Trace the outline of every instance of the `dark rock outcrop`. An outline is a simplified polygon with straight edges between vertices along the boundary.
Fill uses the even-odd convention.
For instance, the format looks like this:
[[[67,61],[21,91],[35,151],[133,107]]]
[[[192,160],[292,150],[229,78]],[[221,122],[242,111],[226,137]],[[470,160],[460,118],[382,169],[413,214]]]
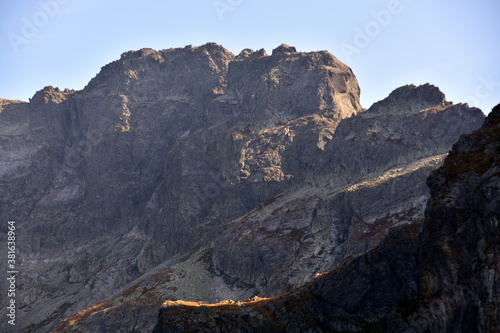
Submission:
[[[481,129],[471,134],[460,138],[440,169],[432,173],[428,181],[431,191],[431,198],[426,210],[426,219],[420,250],[420,295],[423,303],[419,314],[414,316],[414,320],[424,331],[500,332],[500,145],[500,104],[489,115]]]

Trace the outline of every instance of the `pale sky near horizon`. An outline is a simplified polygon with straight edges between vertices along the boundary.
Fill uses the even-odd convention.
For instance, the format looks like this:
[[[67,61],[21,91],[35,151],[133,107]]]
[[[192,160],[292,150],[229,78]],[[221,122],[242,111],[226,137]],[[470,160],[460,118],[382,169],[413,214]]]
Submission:
[[[236,54],[245,48],[264,49],[269,53],[282,42],[291,45],[304,52],[327,50],[353,69],[361,88],[361,104],[366,108],[402,85],[431,83],[439,87],[451,102],[464,102],[479,107],[487,114],[500,100],[500,0],[375,0],[369,1],[283,0],[144,0],[140,2],[124,0],[3,0],[0,5],[0,98],[27,100],[37,91],[48,85],[64,88],[81,89],[99,72],[101,67],[119,58],[122,52],[146,47],[161,49],[217,42]]]

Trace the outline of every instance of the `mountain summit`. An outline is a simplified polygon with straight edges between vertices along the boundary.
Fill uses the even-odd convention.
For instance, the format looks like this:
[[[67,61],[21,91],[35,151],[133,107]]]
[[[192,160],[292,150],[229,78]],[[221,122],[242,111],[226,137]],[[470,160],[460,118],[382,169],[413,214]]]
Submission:
[[[265,299],[293,292],[317,276],[359,263],[365,255],[387,245],[387,238],[405,229],[409,236],[390,248],[411,251],[403,242],[414,244],[425,220],[424,211],[430,195],[425,178],[440,165],[459,136],[480,128],[485,115],[478,109],[448,102],[438,88],[431,85],[401,87],[365,111],[359,103],[360,90],[354,72],[327,51],[303,53],[283,43],[270,54],[245,48],[237,57],[218,44],[210,43],[200,46],[162,50],[144,49],[122,53],[121,58],[103,67],[82,91],[44,87],[27,103],[0,99],[0,218],[15,221],[19,230],[18,324],[26,332],[152,331],[157,322],[159,307],[167,300],[238,303],[256,295]],[[162,321],[157,328],[171,325]]]

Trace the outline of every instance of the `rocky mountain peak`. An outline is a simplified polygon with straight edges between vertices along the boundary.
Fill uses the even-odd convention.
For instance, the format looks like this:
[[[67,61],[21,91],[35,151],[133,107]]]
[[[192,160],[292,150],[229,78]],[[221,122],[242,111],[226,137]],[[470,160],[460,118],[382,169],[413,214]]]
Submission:
[[[238,56],[237,55],[236,59],[250,59],[268,56],[267,52],[263,48],[259,50],[255,51],[251,49],[247,48],[247,49],[242,50]]]
[[[394,115],[399,114],[420,112],[428,108],[449,105],[452,103],[447,102],[443,93],[435,86],[428,83],[420,86],[408,85],[395,89],[388,97],[381,101],[373,104],[370,109],[370,112],[374,114],[390,114]]]
[[[121,54],[120,60],[129,60],[147,57],[148,55],[159,56],[160,54],[159,52],[153,49],[149,48],[145,48],[135,51],[128,51]]]
[[[237,57],[237,61],[230,62],[228,69],[228,89],[225,97],[221,100],[228,101],[229,98],[242,105],[251,112],[241,115],[246,122],[249,115],[257,125],[260,121],[277,124],[286,122],[297,116],[304,116],[316,113],[319,110],[329,113],[331,117],[338,119],[345,118],[357,113],[361,110],[359,99],[360,90],[356,79],[350,68],[341,62],[328,52],[298,53],[293,47],[289,47],[283,44],[275,50],[271,56],[266,56],[263,50],[253,53],[249,50],[245,50]]]
[[[51,86],[47,86],[35,93],[35,95],[30,99],[30,103],[36,104],[61,103],[67,99],[67,95],[72,93],[74,91],[67,89],[62,92],[59,88],[55,88]]]
[[[158,51],[148,48],[123,53],[120,59],[103,67],[98,75],[84,88],[88,93],[103,95],[125,95],[137,99],[153,98],[157,99],[168,98],[182,98],[195,92],[199,97],[205,99],[224,89],[228,63],[234,59],[234,55],[220,45],[213,43],[208,43],[198,47],[188,46],[181,48],[167,49]],[[177,84],[173,82],[190,82],[190,84]],[[113,88],[108,84],[113,81]]]
[[[274,49],[273,48],[272,55],[275,55],[283,53],[296,53],[297,51],[295,47],[287,45],[288,44],[281,44],[281,45]]]

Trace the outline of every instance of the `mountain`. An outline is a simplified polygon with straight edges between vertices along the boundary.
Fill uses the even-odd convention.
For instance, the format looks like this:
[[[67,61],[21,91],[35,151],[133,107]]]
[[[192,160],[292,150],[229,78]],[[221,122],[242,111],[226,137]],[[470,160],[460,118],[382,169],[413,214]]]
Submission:
[[[500,210],[499,192],[500,150],[500,104],[488,117],[481,129],[469,135],[461,137],[441,167],[433,172],[427,180],[432,192],[425,213],[425,221],[421,235],[413,224],[394,228],[379,246],[347,264],[332,271],[318,276],[298,290],[276,297],[264,299],[253,298],[241,303],[195,304],[179,301],[164,302],[154,333],[169,332],[325,332],[500,332],[500,310],[498,298],[500,287],[498,276],[500,272],[499,257],[500,231],[498,222]]]
[[[413,250],[425,219],[424,212],[430,193],[425,181],[431,172],[439,167],[459,136],[479,128],[485,117],[479,109],[446,101],[444,94],[432,84],[400,87],[365,111],[359,103],[360,90],[352,70],[326,51],[303,53],[283,44],[271,53],[246,49],[236,56],[217,44],[209,43],[202,46],[163,50],[145,49],[123,53],[120,59],[103,67],[82,91],[44,87],[28,103],[0,99],[0,214],[3,221],[16,221],[19,274],[16,294],[18,325],[24,332],[151,331],[157,323],[159,307],[166,300],[220,302],[229,299],[241,302],[255,295],[265,298],[302,292],[304,283],[314,283],[326,272],[347,272],[340,275],[345,285],[356,276],[347,268],[362,264],[366,258],[389,246],[393,252],[388,267]],[[413,271],[417,261],[408,260],[408,271]],[[390,238],[404,240],[392,244]]]
[[[443,166],[431,174],[428,180],[431,196],[426,209],[426,217],[419,254],[420,296],[423,304],[419,313],[413,319],[420,324],[422,322],[426,330],[484,332],[500,332],[500,309],[499,305],[500,285],[500,205],[500,105],[496,105],[480,129],[469,135],[462,136],[446,159]]]

